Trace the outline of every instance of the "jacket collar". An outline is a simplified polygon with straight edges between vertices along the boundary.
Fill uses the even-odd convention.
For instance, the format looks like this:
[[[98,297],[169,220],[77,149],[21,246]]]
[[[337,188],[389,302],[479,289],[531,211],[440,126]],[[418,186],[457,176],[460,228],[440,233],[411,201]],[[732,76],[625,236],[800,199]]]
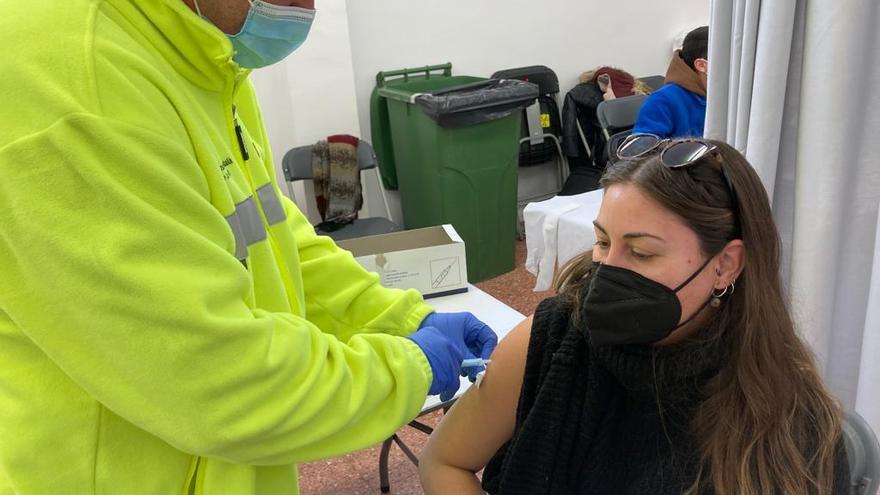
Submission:
[[[673,56],[667,71],[665,79],[665,83],[674,83],[682,87],[687,90],[704,97],[706,96],[706,88],[698,73],[693,70],[681,57],[680,50],[676,50]]]
[[[199,17],[181,0],[104,0],[114,8],[139,32],[145,37],[148,41],[174,69],[193,83],[208,90],[221,91],[231,82],[235,83],[245,78],[250,71],[241,68],[232,60],[233,52],[232,45],[225,33],[206,20]]]

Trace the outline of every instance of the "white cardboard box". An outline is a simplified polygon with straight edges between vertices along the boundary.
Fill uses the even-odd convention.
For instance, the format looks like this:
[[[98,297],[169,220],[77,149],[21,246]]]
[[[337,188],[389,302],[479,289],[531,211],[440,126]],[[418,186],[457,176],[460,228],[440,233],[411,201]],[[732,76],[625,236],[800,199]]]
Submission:
[[[438,226],[346,240],[336,243],[342,248],[352,252],[356,260],[369,271],[378,273],[384,287],[405,289],[414,288],[427,298],[459,293],[467,291],[467,272],[464,242],[451,225]]]

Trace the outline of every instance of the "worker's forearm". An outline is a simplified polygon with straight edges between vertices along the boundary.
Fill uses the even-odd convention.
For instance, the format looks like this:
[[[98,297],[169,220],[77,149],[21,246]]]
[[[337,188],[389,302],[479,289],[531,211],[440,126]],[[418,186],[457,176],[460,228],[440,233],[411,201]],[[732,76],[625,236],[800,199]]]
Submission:
[[[293,232],[299,256],[306,310],[310,321],[327,333],[331,333],[345,343],[355,334],[370,333],[385,333],[400,336],[407,336],[415,331],[426,316],[433,311],[415,290],[404,291],[382,287],[378,275],[368,272],[346,251],[340,248],[326,236],[316,236],[313,228],[299,209],[289,199],[284,199],[288,218],[287,222]]]
[[[475,473],[468,470],[446,465],[432,463],[426,466],[420,466],[420,475],[423,489],[426,495],[436,495],[453,493],[464,495],[485,495],[480,482]]]

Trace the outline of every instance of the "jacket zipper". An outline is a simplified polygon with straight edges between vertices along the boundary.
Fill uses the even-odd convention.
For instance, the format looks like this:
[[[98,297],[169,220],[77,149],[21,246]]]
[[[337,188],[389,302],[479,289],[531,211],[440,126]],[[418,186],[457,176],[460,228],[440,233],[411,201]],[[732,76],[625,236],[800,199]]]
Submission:
[[[195,457],[194,464],[188,485],[186,489],[186,495],[197,495],[198,491],[198,483],[201,465],[202,463],[202,457]]]
[[[240,152],[242,157],[244,161],[249,161],[249,155],[247,147],[244,138],[242,129],[239,122],[235,106],[233,105],[232,109],[233,119],[234,128]]]

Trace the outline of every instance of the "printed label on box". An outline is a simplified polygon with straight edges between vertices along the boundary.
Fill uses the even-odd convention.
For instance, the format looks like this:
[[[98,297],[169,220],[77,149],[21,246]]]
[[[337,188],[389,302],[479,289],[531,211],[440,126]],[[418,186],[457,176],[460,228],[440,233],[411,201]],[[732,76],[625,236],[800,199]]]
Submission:
[[[433,289],[455,286],[461,283],[461,278],[459,258],[455,257],[446,258],[431,260],[430,264],[431,278],[431,284]]]

